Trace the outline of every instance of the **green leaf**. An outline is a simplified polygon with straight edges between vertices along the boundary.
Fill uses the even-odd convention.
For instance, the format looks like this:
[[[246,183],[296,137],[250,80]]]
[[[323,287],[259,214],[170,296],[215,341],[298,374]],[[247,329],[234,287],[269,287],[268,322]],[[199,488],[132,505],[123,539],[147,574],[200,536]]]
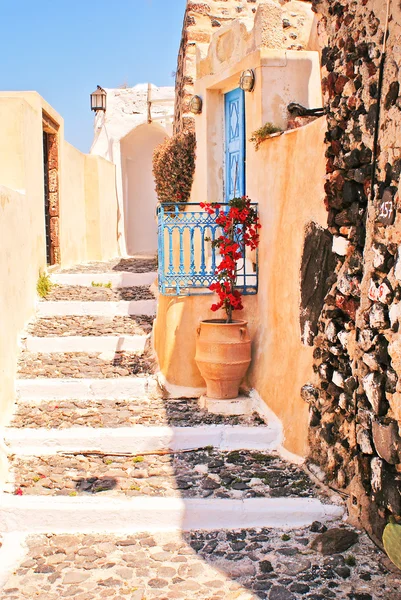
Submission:
[[[383,544],[386,552],[391,561],[401,570],[401,525],[393,523],[389,523],[386,527],[383,534]]]

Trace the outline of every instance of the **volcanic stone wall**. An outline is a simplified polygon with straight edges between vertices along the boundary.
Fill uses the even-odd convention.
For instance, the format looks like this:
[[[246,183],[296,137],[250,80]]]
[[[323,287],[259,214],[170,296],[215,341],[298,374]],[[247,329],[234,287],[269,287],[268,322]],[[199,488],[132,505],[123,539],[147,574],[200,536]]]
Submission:
[[[174,130],[177,132],[194,130],[194,117],[189,111],[188,104],[193,94],[193,85],[196,78],[196,53],[198,47],[202,54],[206,55],[213,33],[223,25],[237,18],[253,19],[259,0],[208,0],[204,3],[193,0],[188,0],[184,19],[181,43],[178,58],[176,78],[176,97]]]
[[[401,516],[401,332],[398,327],[401,314],[401,210],[398,191],[401,169],[401,132],[400,65],[401,21],[399,3],[395,3],[391,14],[382,95],[379,97],[379,72],[386,17],[386,0],[369,0],[351,1],[313,0],[314,10],[322,16],[322,25],[326,32],[322,52],[322,82],[325,104],[328,110],[327,155],[326,207],[328,212],[328,230],[333,237],[335,268],[327,282],[329,289],[318,323],[318,332],[314,340],[314,368],[317,381],[303,387],[302,395],[310,404],[310,465],[317,475],[348,496],[351,513],[380,541],[383,527],[390,515]],[[379,104],[381,112],[376,179],[373,201],[371,197],[372,155],[376,118]]]

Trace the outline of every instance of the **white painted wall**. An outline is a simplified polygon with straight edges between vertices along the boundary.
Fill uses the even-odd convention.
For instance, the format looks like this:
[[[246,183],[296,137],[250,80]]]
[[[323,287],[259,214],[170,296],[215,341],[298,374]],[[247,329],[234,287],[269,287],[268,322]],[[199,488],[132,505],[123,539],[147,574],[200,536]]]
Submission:
[[[166,130],[159,125],[153,123],[139,126],[121,140],[121,152],[123,187],[125,220],[125,231],[127,254],[132,255],[139,253],[146,254],[154,254],[157,250],[157,225],[155,217],[157,198],[152,170],[152,159],[154,150],[167,136]]]
[[[149,164],[147,153],[154,141],[154,129],[144,130],[150,133],[152,140],[146,148],[145,171],[128,163],[142,159],[140,153],[130,155],[131,149],[127,154],[129,143],[127,138],[142,126],[147,126],[148,120],[148,97],[149,89],[148,84],[139,84],[132,88],[107,89],[107,109],[105,113],[101,112],[96,114],[94,126],[94,139],[91,150],[91,154],[99,155],[113,162],[116,166],[116,186],[119,210],[118,227],[119,252],[123,256],[131,254],[133,250],[132,239],[138,239],[138,223],[143,219],[143,214],[135,215],[135,211],[142,203],[133,204],[127,201],[128,197],[133,199],[134,177],[137,178],[138,193],[150,194]],[[151,118],[157,129],[164,131],[164,137],[172,134],[175,92],[174,87],[158,87],[150,85],[151,103]],[[150,248],[135,251],[155,251],[154,240],[147,245],[143,239],[140,245]],[[125,157],[121,146],[125,139],[126,150]],[[130,231],[131,224],[137,224],[133,232]],[[153,233],[147,224],[145,231]],[[131,218],[126,213],[126,209],[130,209]],[[127,170],[127,177],[124,182],[124,174]],[[147,214],[145,223],[149,223]],[[158,143],[165,138],[161,137]],[[154,210],[154,203],[152,199],[152,205]]]

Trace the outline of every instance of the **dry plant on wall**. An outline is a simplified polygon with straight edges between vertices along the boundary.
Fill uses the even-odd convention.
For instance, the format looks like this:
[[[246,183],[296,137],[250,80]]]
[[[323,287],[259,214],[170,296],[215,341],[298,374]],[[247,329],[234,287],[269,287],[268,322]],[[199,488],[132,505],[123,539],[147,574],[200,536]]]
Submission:
[[[193,182],[195,167],[195,158],[196,140],[194,132],[176,134],[170,138],[167,139],[155,149],[153,157],[153,173],[155,178],[156,190],[159,202],[188,202]]]
[[[276,126],[269,122],[264,125],[258,129],[253,132],[251,137],[249,141],[253,142],[255,146],[256,151],[258,150],[261,143],[275,134],[280,134],[283,132],[281,128]]]

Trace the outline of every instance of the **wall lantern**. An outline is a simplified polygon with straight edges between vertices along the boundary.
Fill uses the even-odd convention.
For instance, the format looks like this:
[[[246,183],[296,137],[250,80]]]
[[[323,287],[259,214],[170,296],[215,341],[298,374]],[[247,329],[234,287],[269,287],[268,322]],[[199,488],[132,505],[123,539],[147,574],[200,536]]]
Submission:
[[[99,111],[106,111],[106,99],[107,93],[102,87],[98,85],[97,90],[93,92],[90,96],[91,102],[91,110],[96,112]]]
[[[244,71],[243,71],[241,75],[239,85],[242,90],[248,92],[252,92],[254,88],[255,84],[255,74],[253,70],[252,69],[248,69]]]
[[[191,98],[189,105],[189,109],[191,113],[196,114],[201,114],[202,110],[203,102],[201,97],[196,95]]]

